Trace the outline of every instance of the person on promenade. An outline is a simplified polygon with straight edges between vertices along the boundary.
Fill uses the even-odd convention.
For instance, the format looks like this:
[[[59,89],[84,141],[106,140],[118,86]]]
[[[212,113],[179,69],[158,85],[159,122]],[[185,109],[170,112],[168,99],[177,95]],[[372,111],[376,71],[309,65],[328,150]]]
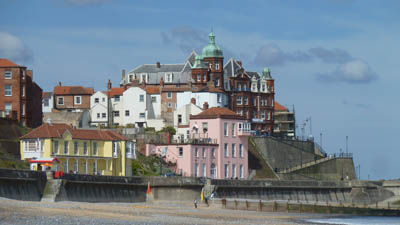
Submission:
[[[194,202],[194,207],[197,208],[197,199],[195,199]]]

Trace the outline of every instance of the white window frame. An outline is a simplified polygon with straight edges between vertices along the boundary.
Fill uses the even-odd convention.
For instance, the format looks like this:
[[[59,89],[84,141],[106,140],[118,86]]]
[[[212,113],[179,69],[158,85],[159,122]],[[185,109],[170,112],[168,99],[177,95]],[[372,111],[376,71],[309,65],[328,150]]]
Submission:
[[[202,166],[202,177],[206,177],[207,175],[207,167],[205,163],[203,163]]]
[[[125,110],[125,116],[128,116],[126,117],[130,116],[130,111],[129,110]]]
[[[205,160],[206,156],[206,149],[204,148],[202,148],[202,156]]]
[[[12,85],[8,84],[6,84],[4,88],[4,96],[12,96]]]
[[[74,155],[78,155],[79,151],[78,146],[78,142],[76,141],[74,141]]]
[[[232,149],[231,147],[232,153],[232,158],[236,158],[236,144],[234,143],[232,143]]]
[[[74,164],[74,172],[77,173],[79,169],[79,164],[78,159],[75,159]]]
[[[84,155],[88,155],[88,153],[87,142],[83,142],[83,153]]]
[[[54,142],[53,149],[53,153],[58,154],[59,143],[56,139]]]
[[[74,96],[74,104],[79,105],[83,104],[82,103],[82,96]]]
[[[229,148],[228,150],[229,146],[228,148],[228,143],[224,143],[224,157],[227,158],[229,157]]]
[[[182,158],[184,153],[183,152],[183,147],[178,147],[178,157]]]
[[[12,110],[12,103],[5,103],[4,106],[4,110],[6,115],[10,115],[10,113]]]
[[[115,111],[113,111],[113,116],[115,117],[119,117],[120,115],[119,111],[117,110]]]
[[[151,98],[151,102],[154,103],[158,102],[157,101],[157,97],[156,96],[152,96]]]
[[[172,92],[167,92],[167,97],[168,99],[172,98]]]
[[[226,138],[229,134],[228,127],[228,122],[224,122],[224,135]]]
[[[215,70],[219,70],[219,63],[216,63],[215,66]]]
[[[64,97],[57,97],[57,105],[64,105]],[[62,102],[63,103],[60,103],[60,99]]]
[[[173,79],[173,74],[171,73],[165,73],[165,81],[168,83],[172,83]]]
[[[194,167],[196,168],[194,168],[195,172],[194,176],[197,177],[198,177],[199,173],[199,167],[198,163],[195,163]]]
[[[199,158],[199,152],[197,147],[196,147],[194,152],[195,158]]]
[[[224,164],[224,178],[227,179],[229,178],[229,165],[228,164]]]
[[[231,126],[232,133],[232,137],[236,137],[236,134],[235,123],[232,123]]]
[[[68,141],[64,141],[64,154],[68,154],[69,152],[69,142]]]
[[[142,94],[140,95],[139,96],[139,102],[144,102],[144,95]]]
[[[4,78],[5,79],[12,79],[12,71],[5,71]]]
[[[244,177],[244,168],[242,164],[240,164],[239,169],[239,176],[242,180]]]
[[[236,177],[236,165],[234,164],[232,164],[232,178],[235,179]]]
[[[243,144],[239,144],[239,157],[242,158],[244,157],[243,150]]]
[[[115,95],[114,98],[114,102],[120,102],[120,95]]]
[[[221,103],[221,98],[222,100],[221,96],[222,95],[218,93],[217,96],[217,103]]]
[[[215,148],[212,148],[211,150],[211,154],[210,154],[212,159],[215,159],[216,154],[215,153]]]
[[[237,106],[238,105],[242,105],[242,96],[237,96],[236,101]]]
[[[21,106],[21,115],[24,116],[25,116],[25,103],[22,103]]]
[[[97,146],[97,142],[93,142],[93,153],[92,151],[93,155],[97,155],[98,151]]]
[[[106,118],[106,113],[102,113],[102,118]]]
[[[139,116],[139,118],[145,118],[145,113],[140,113]]]
[[[25,97],[25,86],[23,83],[21,86],[21,96],[24,97]]]
[[[97,113],[97,117],[99,120],[100,116],[100,113]]]

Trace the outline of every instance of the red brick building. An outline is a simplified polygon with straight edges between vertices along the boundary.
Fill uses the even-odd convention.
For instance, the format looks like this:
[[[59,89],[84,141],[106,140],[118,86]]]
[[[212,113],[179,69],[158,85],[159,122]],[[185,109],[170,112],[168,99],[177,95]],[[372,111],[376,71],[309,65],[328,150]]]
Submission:
[[[80,86],[62,86],[60,81],[59,85],[54,87],[54,109],[57,111],[80,112],[86,109],[90,110],[90,97],[94,92],[93,88],[88,88]]]
[[[42,90],[33,80],[33,74],[32,70],[27,70],[26,67],[18,65],[7,59],[0,59],[0,116],[12,118],[19,121],[22,125],[30,127],[36,127],[41,125],[42,121]]]

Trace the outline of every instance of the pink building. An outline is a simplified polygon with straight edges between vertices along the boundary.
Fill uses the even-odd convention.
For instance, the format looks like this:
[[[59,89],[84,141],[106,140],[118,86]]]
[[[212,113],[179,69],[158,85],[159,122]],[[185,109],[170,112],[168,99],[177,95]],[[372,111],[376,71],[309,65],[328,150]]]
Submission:
[[[178,174],[184,176],[207,177],[217,179],[229,179],[234,178],[247,179],[248,175],[248,137],[250,134],[250,125],[245,118],[226,108],[214,108],[207,109],[199,114],[190,116],[190,139],[184,143],[176,143],[165,145],[156,145],[150,144],[146,145],[146,155],[156,154],[164,156],[164,160],[171,163]]]

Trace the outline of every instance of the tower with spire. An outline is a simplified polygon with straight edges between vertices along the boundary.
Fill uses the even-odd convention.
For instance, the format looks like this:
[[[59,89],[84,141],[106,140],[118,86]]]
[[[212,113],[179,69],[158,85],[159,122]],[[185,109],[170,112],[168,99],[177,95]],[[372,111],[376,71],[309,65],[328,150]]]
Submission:
[[[215,42],[215,36],[212,30],[211,31],[208,36],[209,37],[209,41],[208,45],[203,48],[202,53],[202,59],[207,66],[208,66],[208,70],[210,75],[210,80],[214,83],[215,87],[219,87],[222,88],[224,83],[223,78],[223,53],[220,47],[217,46]]]

